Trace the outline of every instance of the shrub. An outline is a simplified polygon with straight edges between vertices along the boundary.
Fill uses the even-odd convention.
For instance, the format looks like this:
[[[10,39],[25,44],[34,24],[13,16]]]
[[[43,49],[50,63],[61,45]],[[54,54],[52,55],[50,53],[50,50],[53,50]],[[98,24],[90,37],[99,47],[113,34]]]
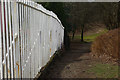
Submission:
[[[120,28],[118,29],[111,30],[106,33],[101,35],[96,38],[91,47],[92,55],[95,56],[99,56],[97,57],[104,56],[109,56],[111,58],[119,59],[120,57],[119,52],[120,48],[119,43],[120,45],[120,39],[119,41],[120,37],[120,34],[119,36],[120,32]]]

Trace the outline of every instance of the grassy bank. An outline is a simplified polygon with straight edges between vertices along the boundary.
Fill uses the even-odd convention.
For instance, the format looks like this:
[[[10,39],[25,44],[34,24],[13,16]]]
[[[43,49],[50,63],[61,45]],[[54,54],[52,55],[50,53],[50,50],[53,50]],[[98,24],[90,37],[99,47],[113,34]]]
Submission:
[[[104,30],[98,33],[95,33],[91,35],[87,35],[87,37],[85,34],[84,38],[84,41],[87,42],[91,42],[95,40],[95,38],[107,32],[109,30],[105,29]],[[75,35],[74,39],[76,40],[81,39],[81,36],[79,35]],[[72,36],[69,37],[72,38]]]
[[[94,64],[90,69],[89,68],[87,72],[90,73],[92,73],[96,75],[98,79],[99,78],[118,78],[118,65],[107,64],[97,63],[98,64]]]

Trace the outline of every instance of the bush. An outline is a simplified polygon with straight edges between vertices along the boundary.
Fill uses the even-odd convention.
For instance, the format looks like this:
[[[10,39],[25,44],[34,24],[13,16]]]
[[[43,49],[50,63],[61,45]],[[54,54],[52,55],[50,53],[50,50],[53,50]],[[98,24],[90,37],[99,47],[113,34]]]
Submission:
[[[119,59],[120,58],[119,53],[120,48],[119,43],[120,45],[120,39],[119,41],[120,37],[120,34],[119,36],[120,31],[120,27],[119,29],[116,29],[109,31],[106,33],[102,35],[97,37],[93,43],[91,49],[93,57],[94,56],[99,56],[97,57],[104,56],[109,56],[111,58]]]

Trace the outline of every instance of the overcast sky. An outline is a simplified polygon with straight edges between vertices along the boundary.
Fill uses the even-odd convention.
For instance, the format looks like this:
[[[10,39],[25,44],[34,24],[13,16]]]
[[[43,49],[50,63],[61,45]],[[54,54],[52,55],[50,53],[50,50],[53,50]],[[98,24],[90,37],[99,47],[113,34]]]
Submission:
[[[119,2],[120,0],[34,0],[32,1],[43,2]]]

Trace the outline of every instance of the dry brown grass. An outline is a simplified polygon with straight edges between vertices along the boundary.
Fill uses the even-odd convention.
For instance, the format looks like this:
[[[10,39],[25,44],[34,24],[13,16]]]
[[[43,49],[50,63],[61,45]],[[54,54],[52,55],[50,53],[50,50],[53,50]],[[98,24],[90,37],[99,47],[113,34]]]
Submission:
[[[118,29],[112,30],[102,35],[97,37],[93,43],[91,48],[92,52],[92,55],[98,57],[104,56],[105,57],[111,59],[111,58],[116,59],[118,60],[120,57],[119,52],[120,48],[119,43],[120,45],[120,39],[119,41],[120,37],[120,34],[119,36],[120,32],[120,28]]]

